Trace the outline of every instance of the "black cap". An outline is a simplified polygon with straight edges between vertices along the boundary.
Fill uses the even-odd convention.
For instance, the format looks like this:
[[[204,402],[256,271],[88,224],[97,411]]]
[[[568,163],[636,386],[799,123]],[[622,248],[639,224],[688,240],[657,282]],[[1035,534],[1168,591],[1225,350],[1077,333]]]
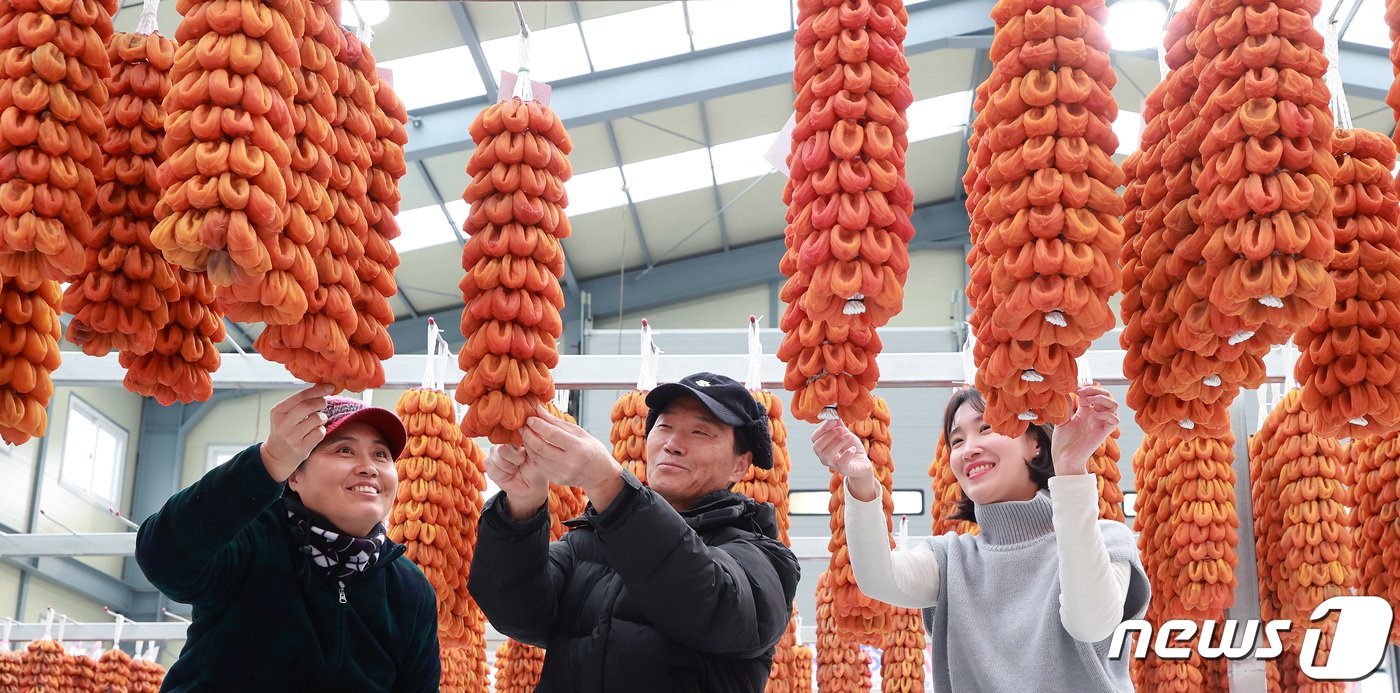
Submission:
[[[646,434],[650,433],[658,417],[667,406],[678,397],[691,396],[696,398],[722,423],[734,427],[736,437],[742,436],[752,454],[752,464],[763,469],[771,469],[773,464],[771,435],[766,409],[742,384],[726,376],[704,372],[685,377],[678,382],[659,385],[647,394],[646,403],[649,409],[646,424]]]

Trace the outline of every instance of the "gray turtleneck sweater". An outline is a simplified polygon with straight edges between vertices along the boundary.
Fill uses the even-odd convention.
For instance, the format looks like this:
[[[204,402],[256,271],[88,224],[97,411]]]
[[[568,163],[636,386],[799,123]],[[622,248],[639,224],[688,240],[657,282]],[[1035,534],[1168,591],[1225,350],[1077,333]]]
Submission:
[[[1090,692],[1132,691],[1127,659],[1108,660],[1107,650],[1114,627],[1124,619],[1138,618],[1145,612],[1150,590],[1131,532],[1123,523],[1097,519],[1098,501],[1094,475],[1051,478],[1050,488],[1028,501],[975,505],[980,535],[945,534],[907,551],[891,551],[880,501],[860,502],[846,492],[846,521],[853,571],[860,587],[867,595],[902,607],[931,608],[934,687],[941,693],[971,691],[987,693],[1028,690]]]

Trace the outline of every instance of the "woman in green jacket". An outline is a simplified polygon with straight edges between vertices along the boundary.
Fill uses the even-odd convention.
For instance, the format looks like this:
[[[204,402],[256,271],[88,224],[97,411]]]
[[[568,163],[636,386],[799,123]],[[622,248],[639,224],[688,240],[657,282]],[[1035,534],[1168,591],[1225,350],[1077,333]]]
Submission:
[[[407,440],[403,425],[391,411],[330,395],[331,387],[318,384],[296,394],[271,408],[271,434],[174,496],[140,527],[135,557],[147,578],[167,597],[193,606],[193,618],[180,659],[169,669],[162,691],[436,691],[440,675],[435,592],[420,570],[403,556],[403,547],[388,540],[382,524],[395,499],[398,480],[394,462]]]

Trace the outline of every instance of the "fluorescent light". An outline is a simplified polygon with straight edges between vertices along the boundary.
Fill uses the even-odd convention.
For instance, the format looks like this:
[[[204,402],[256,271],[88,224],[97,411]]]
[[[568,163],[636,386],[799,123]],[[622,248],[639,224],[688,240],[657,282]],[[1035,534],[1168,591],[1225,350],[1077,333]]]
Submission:
[[[830,514],[831,491],[789,491],[789,513],[794,516],[803,515],[825,516]],[[894,490],[891,495],[894,503],[893,514],[900,515],[921,515],[925,513],[924,494],[922,490]]]
[[[1113,48],[1119,50],[1141,50],[1160,46],[1163,39],[1163,31],[1166,18],[1166,8],[1156,0],[1120,0],[1109,6],[1110,18],[1105,28],[1109,36]]]

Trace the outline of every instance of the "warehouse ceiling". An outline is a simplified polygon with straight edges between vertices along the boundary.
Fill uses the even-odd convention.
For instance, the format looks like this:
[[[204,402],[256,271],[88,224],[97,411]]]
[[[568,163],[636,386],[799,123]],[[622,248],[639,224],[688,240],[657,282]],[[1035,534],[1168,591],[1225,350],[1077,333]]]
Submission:
[[[784,225],[783,176],[764,159],[792,112],[792,41],[796,10],[790,0],[702,0],[687,2],[520,2],[530,33],[532,77],[553,86],[552,106],[565,120],[573,140],[573,179],[567,183],[573,235],[564,242],[568,263],[566,294],[574,304],[587,291],[594,316],[603,317],[775,281]],[[511,2],[344,0],[343,22],[388,13],[373,29],[373,52],[410,110],[409,174],[401,181],[399,296],[392,301],[398,321],[392,329],[400,353],[422,352],[423,321],[431,315],[451,329],[460,310],[460,255],[467,204],[461,200],[472,145],[467,129],[477,111],[496,99],[500,72],[517,70],[519,22]],[[972,91],[988,72],[992,0],[923,0],[906,2],[910,15],[908,53],[913,91],[908,176],[916,194],[918,247],[963,246],[967,221],[958,201]],[[1340,0],[1341,70],[1356,126],[1390,133],[1395,122],[1383,99],[1392,79],[1382,0]],[[1142,101],[1161,76],[1155,50],[1114,52],[1120,158],[1136,145]],[[249,349],[260,326],[243,324],[224,347]],[[173,35],[180,19],[172,0],[160,6],[161,32]],[[128,1],[116,18],[117,30],[133,30],[141,4]],[[1330,14],[1337,0],[1325,0],[1323,14]]]

